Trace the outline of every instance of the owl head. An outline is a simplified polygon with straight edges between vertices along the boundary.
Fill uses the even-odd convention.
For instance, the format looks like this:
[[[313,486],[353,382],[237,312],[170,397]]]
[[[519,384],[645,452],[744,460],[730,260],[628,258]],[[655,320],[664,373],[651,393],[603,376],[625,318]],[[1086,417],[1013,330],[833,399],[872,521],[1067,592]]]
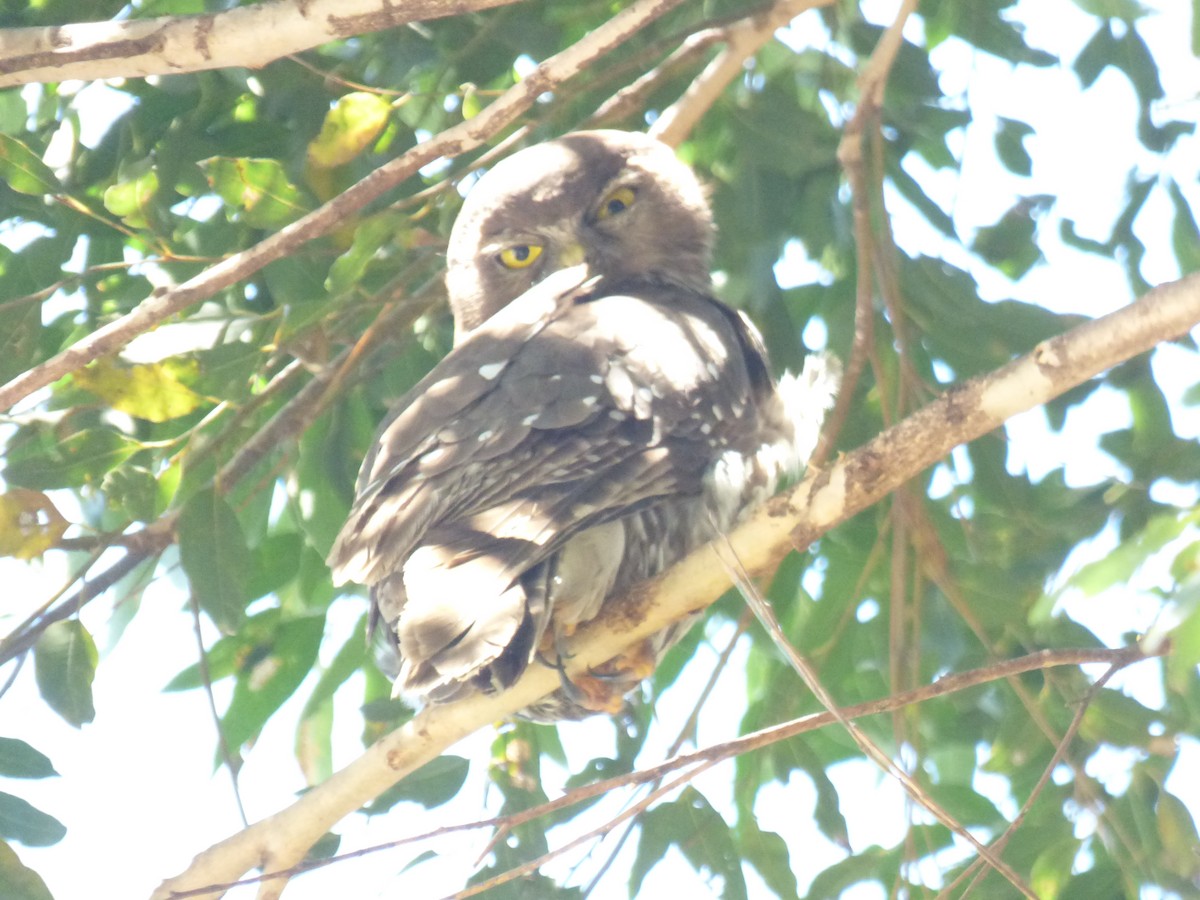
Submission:
[[[448,249],[447,289],[460,338],[549,274],[575,265],[586,264],[589,274],[613,278],[642,277],[708,291],[714,227],[705,192],[691,169],[677,159],[669,146],[643,134],[611,130],[576,133],[520,151],[494,166],[471,188],[452,231]]]

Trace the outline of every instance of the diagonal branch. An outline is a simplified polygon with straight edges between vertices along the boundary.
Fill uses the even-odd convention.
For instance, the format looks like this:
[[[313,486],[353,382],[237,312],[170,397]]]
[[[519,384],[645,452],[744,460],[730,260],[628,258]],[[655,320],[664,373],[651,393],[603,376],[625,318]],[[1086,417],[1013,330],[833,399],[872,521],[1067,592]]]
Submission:
[[[994,372],[962,384],[763,507],[729,536],[734,550],[752,576],[772,571],[793,544],[806,547],[831,528],[870,506],[938,460],[954,446],[982,436],[1015,414],[1035,407],[1115,365],[1181,335],[1200,323],[1200,273],[1156,288],[1130,306],[1039,344],[1033,351]],[[428,708],[366,750],[357,760],[283,810],[199,854],[186,871],[162,884],[153,897],[165,900],[177,892],[232,882],[255,866],[270,873],[291,869],[331,826],[465,736],[540,699],[560,686],[558,672],[544,667],[533,667],[503,695],[475,696],[447,706]],[[566,649],[572,673],[599,665],[690,612],[705,608],[730,586],[727,570],[714,550],[706,546],[657,579],[634,590],[575,636]],[[263,885],[262,897],[278,897],[283,879]],[[219,896],[218,888],[201,896]]]
[[[684,94],[662,113],[651,128],[650,133],[665,143],[675,147],[682,142],[717,99],[728,84],[743,73],[746,61],[774,38],[774,34],[802,12],[815,7],[830,5],[831,0],[780,0],[772,6],[723,29],[720,35],[726,46],[695,79]]]

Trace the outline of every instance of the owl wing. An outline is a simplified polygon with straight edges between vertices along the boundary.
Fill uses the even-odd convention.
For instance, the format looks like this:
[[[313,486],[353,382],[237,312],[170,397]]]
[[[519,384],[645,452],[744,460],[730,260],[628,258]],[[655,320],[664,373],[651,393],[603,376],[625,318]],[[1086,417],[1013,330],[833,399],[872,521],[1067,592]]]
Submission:
[[[750,430],[756,390],[771,389],[764,362],[742,320],[717,301],[686,289],[639,281],[616,284],[585,280],[580,270],[564,270],[539,284],[475,330],[421,381],[383,424],[361,475],[358,497],[329,557],[337,580],[370,584],[381,614],[398,632],[403,665],[401,687],[439,699],[466,682],[507,685],[522,671],[554,611],[549,609],[539,566],[575,535],[672,497],[700,495],[706,473],[720,452]]]

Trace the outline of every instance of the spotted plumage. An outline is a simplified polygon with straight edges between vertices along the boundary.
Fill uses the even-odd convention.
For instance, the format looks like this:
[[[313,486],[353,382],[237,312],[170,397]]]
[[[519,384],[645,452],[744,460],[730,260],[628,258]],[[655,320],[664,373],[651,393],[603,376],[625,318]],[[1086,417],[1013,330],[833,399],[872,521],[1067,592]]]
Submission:
[[[399,646],[398,690],[421,701],[446,702],[471,691],[504,689],[537,659],[554,660],[558,642],[633,584],[661,571],[733,523],[803,464],[830,396],[831,381],[819,367],[775,385],[753,326],[709,294],[708,262],[713,230],[704,194],[692,173],[664,146],[643,135],[590,131],[531,148],[494,167],[470,192],[451,236],[447,284],[456,323],[456,346],[385,419],[360,474],[357,500],[329,558],[337,579],[370,585],[375,607]],[[554,719],[616,709],[681,631],[673,627],[524,712],[532,718]]]

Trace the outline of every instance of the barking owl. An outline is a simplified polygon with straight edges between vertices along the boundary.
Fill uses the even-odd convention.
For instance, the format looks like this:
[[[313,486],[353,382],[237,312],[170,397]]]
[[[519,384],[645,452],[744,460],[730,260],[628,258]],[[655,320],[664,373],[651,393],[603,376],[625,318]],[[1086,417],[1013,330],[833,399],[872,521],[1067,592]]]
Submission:
[[[556,664],[560,641],[639,581],[655,575],[731,526],[804,465],[837,380],[827,364],[813,363],[799,376],[773,381],[760,339],[746,319],[711,296],[709,268],[714,228],[704,191],[693,173],[665,145],[636,132],[581,132],[518,152],[494,167],[471,189],[450,236],[446,284],[457,330],[454,349],[389,414],[363,464],[353,507],[329,557],[336,581],[369,585],[374,607],[399,649],[398,692],[419,702],[447,702],[470,692],[506,689],[530,664]],[[545,721],[617,710],[684,628],[676,625],[562,687],[521,715]]]

